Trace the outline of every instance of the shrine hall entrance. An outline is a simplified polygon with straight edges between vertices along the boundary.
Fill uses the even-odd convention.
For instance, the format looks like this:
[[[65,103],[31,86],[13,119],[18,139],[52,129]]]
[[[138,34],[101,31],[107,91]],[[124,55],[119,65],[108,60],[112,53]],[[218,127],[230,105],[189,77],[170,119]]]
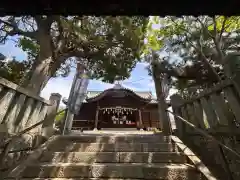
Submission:
[[[100,129],[103,128],[137,128],[138,120],[138,110],[133,108],[129,108],[117,106],[117,107],[100,108],[99,115],[99,122],[98,126]]]

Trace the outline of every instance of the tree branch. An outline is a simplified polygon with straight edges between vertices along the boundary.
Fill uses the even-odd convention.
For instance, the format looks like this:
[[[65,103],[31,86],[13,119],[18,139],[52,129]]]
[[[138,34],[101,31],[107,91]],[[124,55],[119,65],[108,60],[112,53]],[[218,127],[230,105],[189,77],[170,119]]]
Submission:
[[[179,70],[179,68],[172,67],[168,68],[162,64],[158,62],[152,62],[152,67],[154,67],[157,71],[159,75],[163,73],[169,75],[169,76],[177,78],[179,80],[194,80],[199,83],[212,82],[216,82],[216,79],[214,75],[214,77],[209,74],[202,74],[201,67],[202,66],[189,67],[185,67],[181,69],[182,71]],[[197,75],[195,72],[196,70],[200,72]],[[191,69],[192,67],[192,71]]]
[[[223,53],[221,49],[221,38],[218,38],[217,29],[216,19],[214,15],[213,19],[214,25],[214,33],[215,35],[213,39],[214,43],[216,47],[216,49],[218,53],[219,58],[221,63],[223,63],[223,57],[224,57]]]
[[[214,34],[217,35],[217,27],[216,20],[216,16],[213,16],[213,22],[214,30]]]
[[[220,78],[217,73],[214,69],[209,63],[207,59],[202,50],[202,49],[197,48],[188,38],[187,32],[188,33],[191,35],[186,29],[180,27],[181,29],[185,31],[185,33],[186,41],[198,52],[203,59],[205,63],[206,64],[211,68],[216,77],[216,78],[220,80]],[[171,19],[172,22],[177,25],[174,21],[174,20]]]
[[[200,48],[200,49],[193,45],[193,43],[189,40],[188,39],[186,35],[186,40],[191,44],[193,48],[197,51],[204,61],[204,62],[211,70],[215,76],[218,80],[219,82],[221,79],[216,71],[209,62],[207,58],[203,52],[202,50],[202,46],[200,42],[200,40],[198,40],[198,41]]]
[[[201,25],[203,29],[203,30],[207,31],[208,35],[212,38],[213,38],[213,36],[206,27],[203,23],[199,18],[198,16],[196,19]]]
[[[63,50],[65,46],[65,41],[66,41],[63,35],[64,30],[63,26],[61,22],[60,16],[56,16],[55,18],[54,16],[54,19],[56,22],[58,26],[58,29],[59,33],[58,37],[56,37],[57,42],[56,43],[56,47],[57,45],[56,49],[56,53],[63,53]]]
[[[219,38],[222,39],[222,35],[224,31],[226,22],[227,21],[227,17],[224,16],[224,21],[223,21],[220,33]]]
[[[20,35],[28,37],[32,39],[36,39],[36,31],[30,32],[23,31],[17,27],[17,25],[13,23],[6,21],[5,21],[1,19],[0,18],[0,23],[2,23],[7,26],[13,29],[9,31],[6,31],[6,32],[9,36]]]

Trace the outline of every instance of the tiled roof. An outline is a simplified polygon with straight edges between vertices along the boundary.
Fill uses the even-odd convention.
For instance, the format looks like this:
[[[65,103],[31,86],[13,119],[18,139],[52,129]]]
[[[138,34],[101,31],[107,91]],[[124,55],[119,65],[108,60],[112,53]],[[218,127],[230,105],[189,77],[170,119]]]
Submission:
[[[125,88],[121,85],[119,84],[115,84],[113,88],[109,88],[112,89],[127,89],[125,90],[131,91],[141,98],[145,99],[146,100],[150,100],[150,103],[155,103],[157,102],[152,95],[151,91],[134,91],[130,89],[126,88]],[[105,91],[110,89],[107,89],[103,91],[87,91],[85,100],[82,102],[86,102],[86,100],[94,98],[103,93]],[[64,101],[65,105],[67,101],[67,100],[66,98]]]
[[[134,93],[141,97],[145,99],[151,99],[152,97],[152,95],[150,91],[133,91]],[[93,98],[97,96],[104,91],[88,91],[87,94],[87,100],[89,98]]]
[[[112,88],[104,90],[105,91],[87,91],[86,96],[86,97],[83,101],[85,104],[89,99],[93,99],[100,95],[103,95],[104,92],[112,89],[124,89],[128,91],[130,91],[134,93],[141,98],[146,100],[151,104],[157,104],[157,99],[152,95],[151,91],[134,91],[130,89],[126,88],[125,88],[120,84],[115,84]],[[63,103],[66,104],[67,104],[68,99],[64,98],[63,99]],[[166,100],[166,102],[169,106],[170,105],[170,101],[168,100]]]

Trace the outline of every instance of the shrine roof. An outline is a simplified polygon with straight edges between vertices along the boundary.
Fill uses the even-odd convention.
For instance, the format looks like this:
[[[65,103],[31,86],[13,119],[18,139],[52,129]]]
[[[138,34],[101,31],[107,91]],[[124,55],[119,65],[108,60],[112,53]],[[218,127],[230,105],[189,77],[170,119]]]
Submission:
[[[152,93],[149,91],[133,91],[134,93],[142,98],[147,99],[151,99],[152,97]],[[87,94],[87,99],[96,97],[102,93],[103,92],[105,91],[88,91]]]
[[[107,92],[114,90],[123,90],[134,94],[134,96],[135,96],[142,100],[152,104],[156,104],[157,102],[156,98],[152,95],[151,91],[135,91],[124,87],[120,84],[115,84],[113,87],[102,91],[87,91],[86,96],[86,97],[83,102],[85,103],[91,101],[98,99],[106,95]],[[64,104],[66,104],[67,100],[66,98],[64,101]]]
[[[134,91],[130,89],[123,87],[121,84],[117,83],[111,88],[107,89],[103,91],[88,91],[86,99],[87,102],[94,101],[98,100],[106,95],[110,92],[117,91],[122,92],[120,91],[124,91],[131,94],[136,97],[144,101],[149,102],[153,99],[152,94],[150,91],[141,91],[143,92]]]

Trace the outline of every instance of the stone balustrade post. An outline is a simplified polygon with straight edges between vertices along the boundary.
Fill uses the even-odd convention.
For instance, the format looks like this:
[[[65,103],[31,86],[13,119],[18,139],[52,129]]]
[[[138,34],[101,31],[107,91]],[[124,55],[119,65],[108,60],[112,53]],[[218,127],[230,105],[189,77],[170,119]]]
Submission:
[[[173,113],[176,115],[182,116],[181,111],[179,108],[179,106],[181,106],[184,102],[184,101],[180,95],[176,94],[175,94],[171,96],[170,99]],[[176,128],[175,132],[179,135],[178,136],[182,137],[184,132],[185,128],[184,129],[185,125],[184,122],[183,122],[179,119],[176,117],[174,117]]]
[[[55,119],[58,109],[61,99],[61,95],[58,93],[52,93],[49,99],[51,101],[52,105],[48,107],[48,109],[45,119],[45,121],[42,126],[42,135],[47,138],[52,136],[54,132],[54,127],[53,127]]]

